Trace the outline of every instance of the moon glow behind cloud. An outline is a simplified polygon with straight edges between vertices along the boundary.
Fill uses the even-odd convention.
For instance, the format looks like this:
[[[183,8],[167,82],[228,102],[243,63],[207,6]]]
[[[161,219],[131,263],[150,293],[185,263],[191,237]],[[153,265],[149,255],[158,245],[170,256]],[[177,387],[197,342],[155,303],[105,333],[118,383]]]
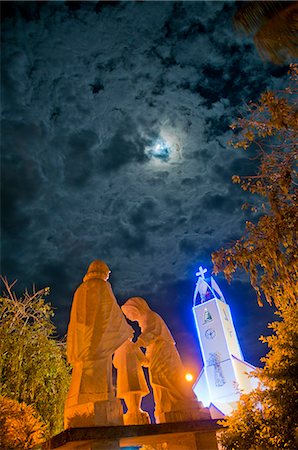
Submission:
[[[153,141],[151,145],[147,146],[145,149],[145,153],[156,165],[159,161],[159,167],[164,167],[162,163],[169,163],[171,164],[179,162],[181,159],[181,145],[177,133],[165,127],[161,129],[161,130],[159,135],[157,139]]]
[[[163,161],[168,161],[170,157],[171,151],[170,147],[167,143],[160,139],[158,139],[153,145],[153,146],[148,148],[146,151],[149,157],[161,159],[159,160]]]

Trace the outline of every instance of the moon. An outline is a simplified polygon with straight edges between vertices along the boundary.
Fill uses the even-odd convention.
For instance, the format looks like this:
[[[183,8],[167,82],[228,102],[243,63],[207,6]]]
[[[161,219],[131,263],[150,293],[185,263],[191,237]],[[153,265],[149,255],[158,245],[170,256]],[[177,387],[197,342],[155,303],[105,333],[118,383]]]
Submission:
[[[161,138],[159,138],[153,145],[152,147],[147,148],[146,152],[150,159],[151,158],[155,158],[159,160],[164,162],[168,162],[171,156],[172,151],[170,146],[166,141]]]
[[[166,129],[162,129],[157,139],[153,141],[151,145],[145,148],[145,152],[151,162],[158,163],[160,166],[166,163],[171,164],[181,161],[181,147],[180,140],[177,135],[171,130]]]

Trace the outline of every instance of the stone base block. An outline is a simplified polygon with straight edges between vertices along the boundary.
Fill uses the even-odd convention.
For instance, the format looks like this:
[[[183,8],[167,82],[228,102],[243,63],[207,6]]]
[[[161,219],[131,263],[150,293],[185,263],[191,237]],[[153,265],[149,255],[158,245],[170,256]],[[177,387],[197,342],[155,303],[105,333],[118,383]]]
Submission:
[[[65,413],[64,428],[89,427],[116,425],[123,425],[123,415],[122,406],[120,400],[116,399],[111,401],[111,400],[96,402],[90,402],[65,408]]]
[[[84,442],[85,441],[71,442],[65,443],[64,445],[57,447],[61,450],[120,450],[120,445],[118,440],[114,440],[100,439],[101,440]],[[35,449],[35,448],[32,450],[40,450],[40,447]]]
[[[210,419],[210,413],[208,408],[191,408],[187,409],[184,409],[161,413],[156,417],[156,423],[165,423],[180,422],[198,420],[206,420]]]
[[[122,450],[134,447],[138,448],[146,445],[157,450],[217,450],[221,449],[217,442],[216,434],[221,432],[222,428],[216,421],[208,419],[184,422],[138,425],[70,428],[35,448],[35,450],[47,450],[51,449],[72,450]]]
[[[120,446],[119,450],[123,449],[123,450],[131,448],[139,448],[139,446],[146,446],[155,450],[220,450],[216,438],[215,433],[203,433],[189,432],[187,433],[160,434],[155,436],[145,436],[140,439],[139,437],[125,438],[120,440]]]
[[[136,413],[128,413],[124,414],[123,418],[125,426],[126,425],[139,425],[150,424],[150,417],[148,413],[143,411],[140,411]]]

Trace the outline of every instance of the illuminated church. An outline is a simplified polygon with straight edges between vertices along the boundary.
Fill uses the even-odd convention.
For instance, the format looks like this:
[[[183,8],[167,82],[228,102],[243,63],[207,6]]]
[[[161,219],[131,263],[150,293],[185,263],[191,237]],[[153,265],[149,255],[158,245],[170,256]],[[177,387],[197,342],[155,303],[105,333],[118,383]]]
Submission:
[[[197,273],[198,278],[194,292],[193,309],[204,365],[202,370],[194,386],[194,390],[199,400],[203,402],[204,406],[210,407],[211,418],[219,418],[231,413],[237,406],[240,392],[247,393],[257,386],[257,378],[249,378],[247,374],[256,369],[244,360],[235,329],[229,306],[226,301],[218,285],[213,277],[204,277],[207,270],[200,267]]]

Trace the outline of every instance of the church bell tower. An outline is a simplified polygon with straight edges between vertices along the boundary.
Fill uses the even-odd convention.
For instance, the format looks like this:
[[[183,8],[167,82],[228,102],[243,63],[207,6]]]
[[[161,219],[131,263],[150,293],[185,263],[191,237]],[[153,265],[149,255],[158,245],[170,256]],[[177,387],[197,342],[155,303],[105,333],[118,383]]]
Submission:
[[[204,405],[210,407],[211,417],[218,418],[230,413],[237,405],[240,391],[248,394],[257,384],[256,378],[249,378],[247,374],[254,370],[253,366],[244,361],[231,314],[230,308],[226,301],[222,292],[213,277],[205,277],[207,270],[200,267],[196,275],[198,276],[193,299],[193,309],[203,360],[203,368],[194,386],[195,394]]]

